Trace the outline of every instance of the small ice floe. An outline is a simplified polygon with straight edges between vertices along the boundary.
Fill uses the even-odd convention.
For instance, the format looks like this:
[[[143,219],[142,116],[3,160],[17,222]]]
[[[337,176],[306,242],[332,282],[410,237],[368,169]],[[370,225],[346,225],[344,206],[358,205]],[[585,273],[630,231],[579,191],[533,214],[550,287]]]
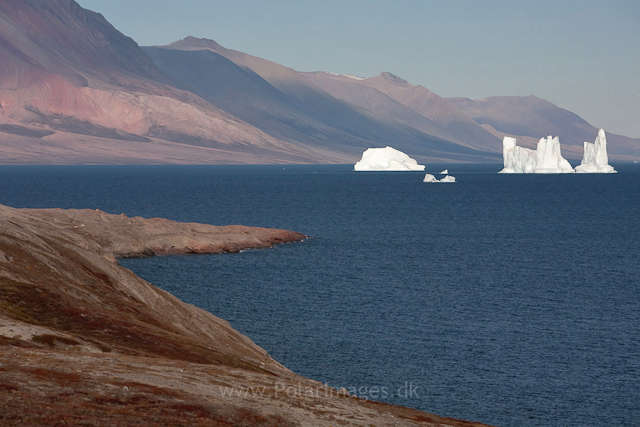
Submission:
[[[423,180],[423,182],[430,183],[434,183],[438,182],[443,183],[451,183],[456,182],[456,180],[454,176],[448,175],[441,179],[442,180],[437,180],[435,176],[431,174],[426,174]]]

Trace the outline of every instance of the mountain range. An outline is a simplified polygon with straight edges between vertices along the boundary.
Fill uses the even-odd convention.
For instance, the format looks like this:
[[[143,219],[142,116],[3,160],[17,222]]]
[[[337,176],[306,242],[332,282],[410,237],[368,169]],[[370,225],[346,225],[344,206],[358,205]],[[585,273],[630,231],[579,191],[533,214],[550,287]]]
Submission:
[[[102,15],[82,8],[73,0],[0,0],[0,163],[354,163],[365,149],[390,145],[424,162],[500,162],[502,149],[501,139],[504,135],[517,136],[526,147],[547,134],[559,135],[567,158],[581,159],[583,141],[593,141],[598,130],[576,115],[537,97],[494,97],[481,100],[443,98],[421,86],[415,85],[386,72],[368,79],[325,72],[303,73],[267,60],[222,47],[214,41],[189,37],[165,46],[141,47],[109,24]],[[609,134],[609,152],[613,160],[640,159],[640,140]]]

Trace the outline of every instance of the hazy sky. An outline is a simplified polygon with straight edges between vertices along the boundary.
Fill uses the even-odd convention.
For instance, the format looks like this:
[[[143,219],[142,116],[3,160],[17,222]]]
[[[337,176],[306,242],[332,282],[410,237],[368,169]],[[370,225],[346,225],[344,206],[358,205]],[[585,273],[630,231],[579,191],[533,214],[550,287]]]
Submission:
[[[640,138],[640,0],[328,0],[317,1],[291,0],[268,1],[252,0],[77,0],[83,7],[102,13],[115,27],[142,45],[163,45],[190,35],[215,40],[223,46],[268,59],[301,71],[327,71],[369,77],[386,70],[416,84],[420,84],[444,97],[457,96],[480,98],[497,95],[537,95],[578,114],[593,125],[615,133]]]

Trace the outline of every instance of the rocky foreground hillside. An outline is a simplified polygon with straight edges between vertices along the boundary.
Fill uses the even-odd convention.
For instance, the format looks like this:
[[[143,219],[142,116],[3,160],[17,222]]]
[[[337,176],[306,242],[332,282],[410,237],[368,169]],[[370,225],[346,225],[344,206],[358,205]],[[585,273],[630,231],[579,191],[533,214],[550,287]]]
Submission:
[[[118,265],[117,257],[149,256],[167,254],[236,252],[245,248],[267,248],[276,244],[302,241],[305,236],[291,231],[234,226],[223,227],[130,217],[89,210],[18,210],[0,205],[0,424],[4,426],[75,425],[132,426],[307,426],[370,425],[476,426],[480,424],[445,418],[415,410],[362,400],[292,373],[222,319],[188,304],[155,287]]]

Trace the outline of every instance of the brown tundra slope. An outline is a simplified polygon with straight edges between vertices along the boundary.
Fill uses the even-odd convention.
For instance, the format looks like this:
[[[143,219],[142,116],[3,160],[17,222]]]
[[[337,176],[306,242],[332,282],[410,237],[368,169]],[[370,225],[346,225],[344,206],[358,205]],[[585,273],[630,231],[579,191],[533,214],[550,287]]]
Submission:
[[[92,210],[18,210],[0,205],[0,426],[79,425],[114,426],[345,426],[477,426],[481,424],[441,417],[415,410],[362,400],[292,373],[222,319],[188,304],[155,287],[118,265],[116,258],[167,254],[236,252],[244,248],[267,248],[277,244],[303,240],[305,236],[290,231],[236,226],[225,227],[114,215]]]

